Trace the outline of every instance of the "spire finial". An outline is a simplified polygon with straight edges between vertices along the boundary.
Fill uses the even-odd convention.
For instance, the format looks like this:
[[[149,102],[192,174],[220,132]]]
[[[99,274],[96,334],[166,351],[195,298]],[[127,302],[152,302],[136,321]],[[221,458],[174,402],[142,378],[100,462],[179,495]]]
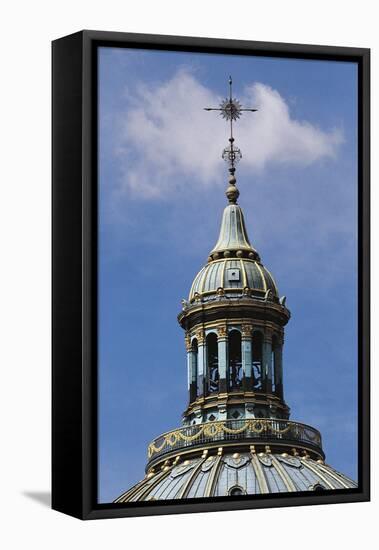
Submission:
[[[226,191],[227,198],[231,204],[236,204],[240,192],[236,186],[236,179],[235,175],[236,165],[242,157],[240,149],[234,145],[233,128],[233,122],[240,118],[243,111],[256,112],[258,109],[247,108],[243,108],[239,100],[233,98],[232,91],[232,77],[229,75],[229,97],[223,100],[218,108],[214,108],[208,107],[203,109],[210,111],[219,111],[221,116],[227,121],[230,121],[230,134],[229,141],[230,145],[225,148],[222,153],[222,157],[229,165],[229,185]]]

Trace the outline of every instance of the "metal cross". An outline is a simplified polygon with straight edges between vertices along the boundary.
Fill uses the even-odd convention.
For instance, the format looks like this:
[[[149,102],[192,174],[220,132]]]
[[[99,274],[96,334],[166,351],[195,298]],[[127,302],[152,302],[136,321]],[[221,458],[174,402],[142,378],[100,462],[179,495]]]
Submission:
[[[240,149],[234,146],[233,127],[233,122],[240,118],[243,111],[256,112],[258,109],[248,108],[243,108],[239,100],[232,97],[232,78],[230,75],[229,80],[229,99],[227,98],[223,100],[218,108],[205,107],[204,110],[209,111],[219,111],[221,116],[226,120],[230,122],[230,137],[229,139],[230,145],[223,150],[222,157],[225,161],[229,162],[230,167],[228,171],[233,175],[235,171],[235,165],[242,157]]]

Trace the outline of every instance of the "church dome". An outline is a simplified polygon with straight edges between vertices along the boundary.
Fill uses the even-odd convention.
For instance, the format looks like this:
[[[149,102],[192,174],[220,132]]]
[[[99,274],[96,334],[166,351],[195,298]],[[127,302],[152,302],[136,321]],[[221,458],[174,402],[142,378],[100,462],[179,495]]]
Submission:
[[[117,503],[128,502],[209,497],[215,497],[277,493],[284,493],[356,488],[357,484],[322,461],[305,456],[293,456],[284,452],[280,453],[263,452],[257,453],[229,453],[224,455],[214,454],[209,456],[205,453],[200,457],[185,460],[164,468],[156,473],[151,473],[116,500]]]

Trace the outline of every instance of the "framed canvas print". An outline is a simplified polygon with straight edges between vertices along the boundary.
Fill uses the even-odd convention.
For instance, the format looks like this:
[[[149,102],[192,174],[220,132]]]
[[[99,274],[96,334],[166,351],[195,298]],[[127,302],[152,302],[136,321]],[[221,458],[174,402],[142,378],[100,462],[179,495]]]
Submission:
[[[85,31],[53,41],[53,508],[82,519],[364,501],[369,498],[369,51],[365,49]]]

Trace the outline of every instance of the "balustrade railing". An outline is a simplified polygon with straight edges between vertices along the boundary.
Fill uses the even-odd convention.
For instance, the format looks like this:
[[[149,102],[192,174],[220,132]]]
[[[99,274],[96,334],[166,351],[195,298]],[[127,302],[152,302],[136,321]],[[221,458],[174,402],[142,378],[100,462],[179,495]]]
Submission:
[[[208,444],[235,441],[242,441],[266,444],[284,443],[308,447],[312,448],[322,454],[321,433],[313,427],[288,420],[274,419],[260,419],[244,419],[208,422],[200,424],[182,427],[163,434],[150,443],[148,450],[148,457],[150,461],[177,450],[181,450],[191,447],[201,447]]]

